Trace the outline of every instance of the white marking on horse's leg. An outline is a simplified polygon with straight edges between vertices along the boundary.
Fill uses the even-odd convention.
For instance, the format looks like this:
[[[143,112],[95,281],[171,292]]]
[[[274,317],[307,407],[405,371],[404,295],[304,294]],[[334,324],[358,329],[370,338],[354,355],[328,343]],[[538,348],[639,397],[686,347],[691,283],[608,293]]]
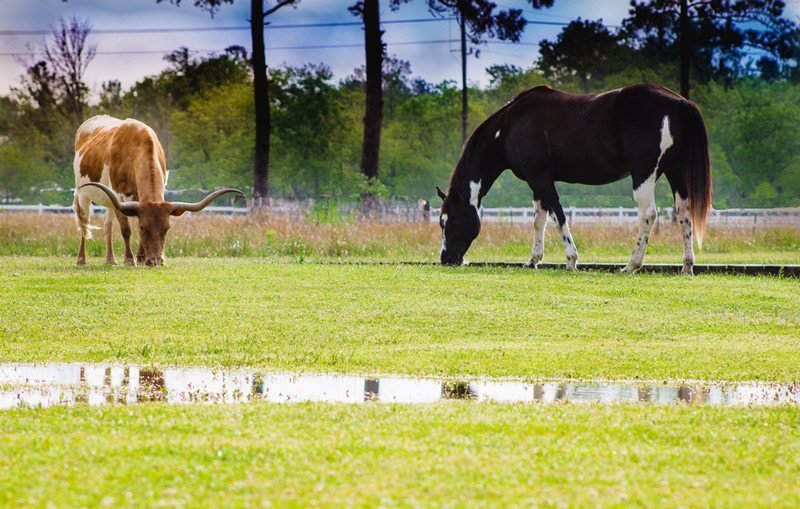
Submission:
[[[533,200],[534,216],[534,241],[532,247],[531,256],[530,260],[525,264],[528,266],[537,266],[543,258],[544,248],[544,236],[548,219],[547,213],[543,209],[539,200]]]
[[[577,271],[578,252],[570,232],[567,221],[561,226],[561,234],[567,260],[566,267],[569,270]]]
[[[478,211],[479,203],[479,194],[481,187],[481,178],[477,182],[469,181],[470,193],[470,204],[474,207],[476,211]]]
[[[444,253],[446,250],[446,244],[445,229],[446,223],[448,219],[448,215],[447,214],[443,214],[441,215],[442,227],[442,234],[441,253]]]
[[[677,192],[675,195],[675,212],[682,230],[682,234],[684,245],[684,252],[682,273],[688,275],[693,275],[694,255],[692,237],[692,227],[688,199],[683,199]]]
[[[651,232],[657,216],[657,211],[655,205],[654,190],[659,166],[662,158],[666,152],[674,143],[670,128],[669,115],[665,115],[662,120],[660,132],[659,153],[653,173],[633,192],[633,196],[638,205],[639,229],[636,246],[629,262],[623,270],[625,272],[632,272],[641,268]]]
[[[500,137],[501,131],[502,130],[497,130],[495,134],[494,138],[497,139]]]
[[[640,186],[633,191],[633,196],[638,206],[639,230],[635,249],[629,262],[623,270],[625,272],[632,272],[641,268],[649,239],[653,226],[657,217],[657,213],[654,194],[657,172],[655,170]]]

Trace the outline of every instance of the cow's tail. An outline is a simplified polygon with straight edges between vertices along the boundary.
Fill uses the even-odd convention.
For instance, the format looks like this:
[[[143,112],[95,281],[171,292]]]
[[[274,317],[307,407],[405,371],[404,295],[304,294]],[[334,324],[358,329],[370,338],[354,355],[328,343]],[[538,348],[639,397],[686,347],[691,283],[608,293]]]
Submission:
[[[84,210],[82,209],[77,192],[74,198],[74,208],[76,215],[76,220],[78,228],[83,238],[88,239],[93,239],[92,230],[97,228],[90,224],[90,217],[91,209],[90,211],[91,204],[89,204],[89,210]]]
[[[681,121],[684,133],[685,150],[682,159],[682,169],[687,187],[690,214],[697,240],[698,247],[702,248],[702,244],[708,217],[711,210],[712,186],[712,178],[710,164],[708,140],[706,128],[700,112],[692,102],[685,101],[681,109]]]

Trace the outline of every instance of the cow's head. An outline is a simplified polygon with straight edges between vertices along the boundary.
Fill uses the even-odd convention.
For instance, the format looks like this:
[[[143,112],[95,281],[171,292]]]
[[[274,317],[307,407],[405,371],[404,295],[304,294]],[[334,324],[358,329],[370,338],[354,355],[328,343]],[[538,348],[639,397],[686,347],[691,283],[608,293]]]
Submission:
[[[139,239],[144,251],[146,266],[160,266],[164,261],[164,252],[166,235],[170,227],[170,216],[179,216],[186,212],[196,212],[205,208],[215,199],[225,194],[234,193],[245,196],[241,191],[235,189],[227,188],[213,192],[200,201],[195,203],[155,201],[130,201],[122,202],[115,191],[100,183],[90,182],[80,187],[93,186],[105,192],[112,204],[118,211],[127,216],[137,217],[139,221]]]

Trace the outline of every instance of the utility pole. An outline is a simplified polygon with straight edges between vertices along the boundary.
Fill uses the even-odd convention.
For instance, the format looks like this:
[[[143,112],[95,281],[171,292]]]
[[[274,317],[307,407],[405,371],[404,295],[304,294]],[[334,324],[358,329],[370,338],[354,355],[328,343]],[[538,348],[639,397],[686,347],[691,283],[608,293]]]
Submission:
[[[689,77],[690,71],[691,49],[689,38],[689,33],[688,10],[687,0],[680,0],[679,24],[680,36],[679,46],[680,60],[680,90],[681,94],[684,98],[689,99],[690,87]]]
[[[465,17],[463,12],[459,12],[460,31],[461,41],[462,79],[462,108],[461,117],[462,139],[462,145],[466,142],[468,134],[467,128],[468,120],[468,101],[467,78],[467,49],[466,38]]]

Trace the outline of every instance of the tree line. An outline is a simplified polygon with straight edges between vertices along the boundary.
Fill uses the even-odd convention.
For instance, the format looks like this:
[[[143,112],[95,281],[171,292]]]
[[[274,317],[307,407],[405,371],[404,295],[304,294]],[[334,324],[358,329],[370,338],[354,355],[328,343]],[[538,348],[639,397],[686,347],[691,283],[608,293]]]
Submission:
[[[541,83],[569,91],[591,93],[639,82],[651,82],[682,90],[700,105],[709,128],[715,179],[715,207],[800,205],[800,162],[798,158],[800,97],[796,25],[782,17],[784,4],[773,0],[688,3],[684,0],[632,1],[629,17],[618,27],[608,27],[600,20],[576,20],[566,25],[555,39],[540,42],[540,56],[526,69],[500,64],[487,69],[492,82],[484,87],[449,81],[434,84],[413,76],[410,63],[387,55],[382,41],[378,47],[380,68],[376,90],[375,60],[366,49],[368,64],[336,83],[324,62],[266,69],[263,83],[257,85],[258,57],[237,46],[203,58],[182,47],[165,56],[167,67],[157,75],[144,78],[125,91],[116,80],[103,83],[99,101],[91,105],[81,77],[95,50],[85,43],[89,27],[82,20],[65,21],[55,27],[42,58],[30,64],[17,89],[0,100],[0,194],[5,199],[67,203],[70,198],[58,190],[72,187],[72,139],[79,120],[97,112],[140,119],[155,128],[167,152],[171,188],[189,193],[229,184],[254,189],[254,196],[356,200],[391,198],[410,200],[433,198],[433,185],[446,183],[460,153],[465,119],[468,132],[518,92]],[[467,20],[461,9],[471,6],[474,25],[460,23],[476,49],[484,36],[516,40],[524,27],[517,12],[497,10],[492,2],[430,2],[431,12]],[[566,205],[630,205],[628,181],[601,187],[561,185],[560,192]],[[531,192],[508,173],[484,202],[488,206],[529,204]],[[269,186],[257,191],[259,163],[259,114],[266,102]],[[350,11],[364,20],[366,48],[375,22],[368,0],[355,4]],[[231,1],[195,3],[213,9]],[[661,188],[660,202],[668,204],[668,191]],[[546,7],[553,2],[530,2],[534,8]],[[277,2],[274,9],[298,2]],[[393,9],[406,2],[391,0]],[[267,92],[253,94],[263,84]],[[686,61],[687,37],[691,50]]]

